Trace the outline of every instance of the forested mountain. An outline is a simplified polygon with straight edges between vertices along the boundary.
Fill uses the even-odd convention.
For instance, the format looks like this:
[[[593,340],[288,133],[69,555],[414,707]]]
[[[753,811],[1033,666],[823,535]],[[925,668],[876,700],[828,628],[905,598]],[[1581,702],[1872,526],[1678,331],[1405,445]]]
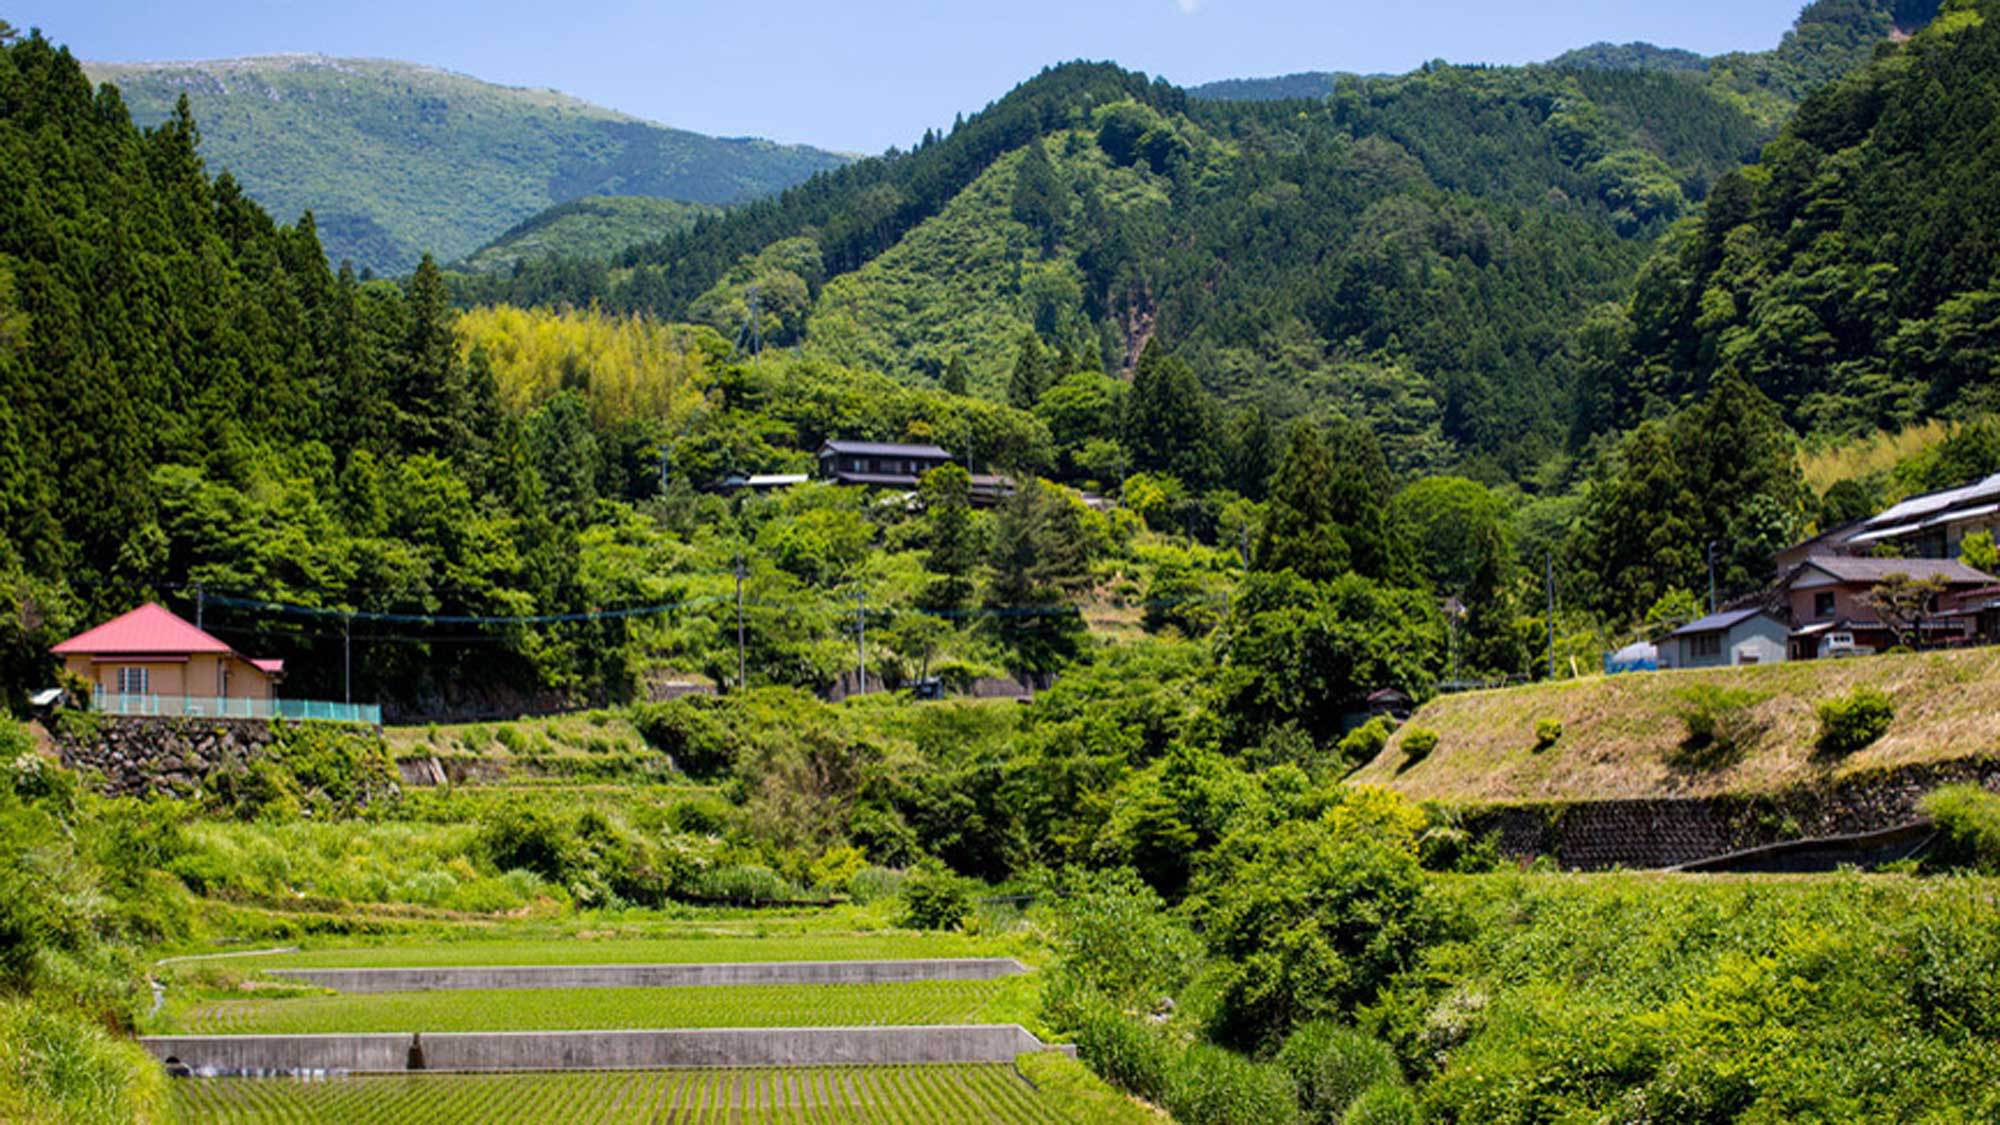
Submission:
[[[611,259],[626,249],[691,227],[699,218],[720,213],[720,207],[645,196],[591,196],[556,205],[525,220],[457,263],[457,267],[476,272],[510,271],[521,260],[554,256],[577,259]]]
[[[1757,164],[1720,180],[1701,219],[1676,229],[1642,273],[1628,313],[1605,327],[1586,397],[1586,425],[1595,430],[1627,425],[1656,407],[1697,395],[1722,373],[1739,374],[1773,399],[1801,431],[1844,433],[1907,425],[1921,418],[2000,406],[1991,382],[2000,357],[1994,334],[2000,295],[2000,155],[1993,124],[2000,116],[2000,32],[1978,4],[1958,4],[1896,54],[1809,100]]]
[[[455,260],[551,205],[595,194],[652,196],[705,204],[726,204],[765,195],[845,162],[845,157],[811,148],[750,139],[719,139],[639,120],[556,92],[498,86],[450,72],[402,62],[289,55],[184,63],[87,64],[93,81],[114,83],[142,127],[164,122],[185,95],[200,126],[199,151],[213,169],[231,172],[249,195],[282,219],[312,210],[331,260],[383,273],[406,273],[424,253]]]
[[[1680,74],[1706,83],[1719,93],[1738,97],[1768,124],[1775,126],[1798,102],[1818,88],[1866,63],[1878,44],[1919,30],[1936,14],[1939,0],[1812,0],[1777,48],[1758,52],[1735,52],[1708,59],[1689,51],[1642,43],[1618,44],[1600,43],[1566,52],[1545,64],[1558,69],[1630,70]],[[1195,87],[1190,92],[1198,97],[1231,100],[1274,100],[1323,97],[1332,92],[1345,76],[1326,72],[1309,72],[1266,79],[1229,80]]]
[[[1666,48],[1645,42],[1618,43],[1601,42],[1568,51],[1550,60],[1548,65],[1564,69],[1652,70],[1691,74],[1704,74],[1709,68],[1709,59],[1696,52],[1675,48]]]
[[[1743,110],[1671,75],[1442,68],[1354,85],[1318,103],[1211,103],[1105,64],[1072,64],[1050,70],[916,151],[861,163],[623,255],[615,272],[560,262],[527,263],[511,277],[466,286],[465,300],[605,302],[612,307],[709,322],[733,338],[747,321],[747,294],[757,290],[762,337],[930,385],[962,361],[973,393],[999,396],[1025,334],[1112,370],[1128,370],[1150,339],[1183,353],[1213,392],[1284,416],[1320,408],[1355,414],[1409,437],[1410,467],[1451,460],[1453,450],[1491,459],[1502,473],[1524,473],[1562,442],[1570,372],[1563,334],[1585,309],[1621,294],[1649,239],[1705,194],[1710,181],[1754,154],[1761,129]]]

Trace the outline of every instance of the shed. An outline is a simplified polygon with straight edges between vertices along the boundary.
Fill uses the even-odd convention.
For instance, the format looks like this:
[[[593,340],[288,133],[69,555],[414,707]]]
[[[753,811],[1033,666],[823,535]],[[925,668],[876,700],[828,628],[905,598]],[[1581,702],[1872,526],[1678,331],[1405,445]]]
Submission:
[[[1787,659],[1790,628],[1789,623],[1765,608],[1749,608],[1713,614],[1689,623],[1666,637],[1659,644],[1659,665],[1664,668],[1722,667],[1764,663],[1780,663]]]

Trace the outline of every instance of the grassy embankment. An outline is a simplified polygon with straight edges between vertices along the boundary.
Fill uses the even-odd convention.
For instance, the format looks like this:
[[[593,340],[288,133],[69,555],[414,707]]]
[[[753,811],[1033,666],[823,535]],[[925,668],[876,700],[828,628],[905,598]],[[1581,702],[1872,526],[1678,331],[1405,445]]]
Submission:
[[[2000,709],[1991,704],[2000,685],[2000,648],[1604,677],[1442,697],[1426,704],[1352,780],[1389,786],[1413,798],[1460,801],[1527,801],[1692,796],[1754,792],[1832,781],[1868,771],[2000,754]],[[1820,750],[1817,704],[1862,686],[1884,691],[1893,701],[1895,716],[1881,739],[1850,755],[1832,755]],[[1721,755],[1692,753],[1685,714],[1716,688],[1738,734],[1733,752]],[[1438,733],[1435,750],[1411,763],[1402,743],[1417,728]],[[1561,723],[1561,736],[1542,746],[1536,727],[1548,719]]]

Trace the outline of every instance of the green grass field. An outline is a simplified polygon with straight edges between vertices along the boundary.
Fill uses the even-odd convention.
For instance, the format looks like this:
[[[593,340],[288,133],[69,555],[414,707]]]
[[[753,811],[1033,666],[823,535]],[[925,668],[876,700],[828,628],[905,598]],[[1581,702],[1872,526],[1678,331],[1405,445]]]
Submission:
[[[193,1034],[269,1034],[574,1030],[1026,1023],[1034,1018],[1037,979],[1027,976],[991,981],[928,981],[894,984],[786,985],[661,988],[463,990],[407,993],[318,995],[244,999],[185,996],[171,1001],[159,1030]]]
[[[1147,1121],[1151,1116],[1082,1075],[1098,1091],[1084,1098],[1063,1082],[1033,1084],[1008,1065],[935,1065],[822,1068],[553,1073],[352,1078],[311,1082],[286,1079],[213,1079],[176,1082],[173,1095],[181,1120],[191,1122],[340,1122],[361,1125],[430,1122],[716,1122],[877,1122],[897,1125],[940,1122],[1058,1123],[1081,1121]],[[1062,1059],[1050,1065],[1081,1073],[1077,1064]]]

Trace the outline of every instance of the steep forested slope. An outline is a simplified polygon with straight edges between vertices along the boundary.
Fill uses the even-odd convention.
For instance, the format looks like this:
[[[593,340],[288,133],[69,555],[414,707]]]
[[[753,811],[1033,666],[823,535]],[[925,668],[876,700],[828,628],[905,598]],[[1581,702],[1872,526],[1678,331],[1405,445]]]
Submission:
[[[465,300],[589,301],[708,321],[731,337],[742,333],[754,291],[764,341],[799,344],[925,383],[963,360],[974,392],[998,394],[1025,332],[1112,369],[1129,368],[1149,340],[1187,351],[1210,387],[1239,402],[1261,401],[1282,415],[1325,405],[1498,459],[1507,471],[1522,471],[1561,441],[1569,376],[1565,328],[1592,304],[1618,296],[1650,239],[1755,150],[1761,130],[1739,107],[1665,74],[1437,68],[1402,78],[1356,83],[1317,103],[1192,102],[1179,90],[1100,64],[1072,64],[1046,72],[952,131],[906,154],[865,162],[624,255],[617,272],[572,262],[525,263],[510,277],[466,284]]]
[[[115,83],[141,126],[164,122],[185,95],[201,128],[200,151],[212,167],[233,173],[251,196],[283,219],[312,209],[331,258],[382,272],[407,272],[425,252],[446,260],[458,258],[551,204],[597,194],[654,196],[707,204],[731,203],[768,194],[846,162],[844,157],[814,149],[747,139],[718,139],[642,121],[551,91],[501,87],[433,68],[398,62],[306,56],[274,56],[195,63],[89,64],[92,79]]]
[[[552,256],[581,259],[609,259],[629,248],[691,227],[699,218],[721,212],[719,207],[644,196],[590,196],[554,206],[519,223],[458,263],[461,268],[482,272],[510,270],[521,260]]]
[[[1677,228],[1642,274],[1628,314],[1606,327],[1587,398],[1586,426],[1595,430],[1625,424],[1660,402],[1676,402],[1698,392],[1723,373],[1739,374],[1774,399],[1801,429],[1840,432],[1904,424],[1942,411],[1992,408],[2000,364],[2000,179],[2000,10],[1990,3],[1960,3],[1894,55],[1809,100],[1756,166],[1719,181],[1704,215]]]

